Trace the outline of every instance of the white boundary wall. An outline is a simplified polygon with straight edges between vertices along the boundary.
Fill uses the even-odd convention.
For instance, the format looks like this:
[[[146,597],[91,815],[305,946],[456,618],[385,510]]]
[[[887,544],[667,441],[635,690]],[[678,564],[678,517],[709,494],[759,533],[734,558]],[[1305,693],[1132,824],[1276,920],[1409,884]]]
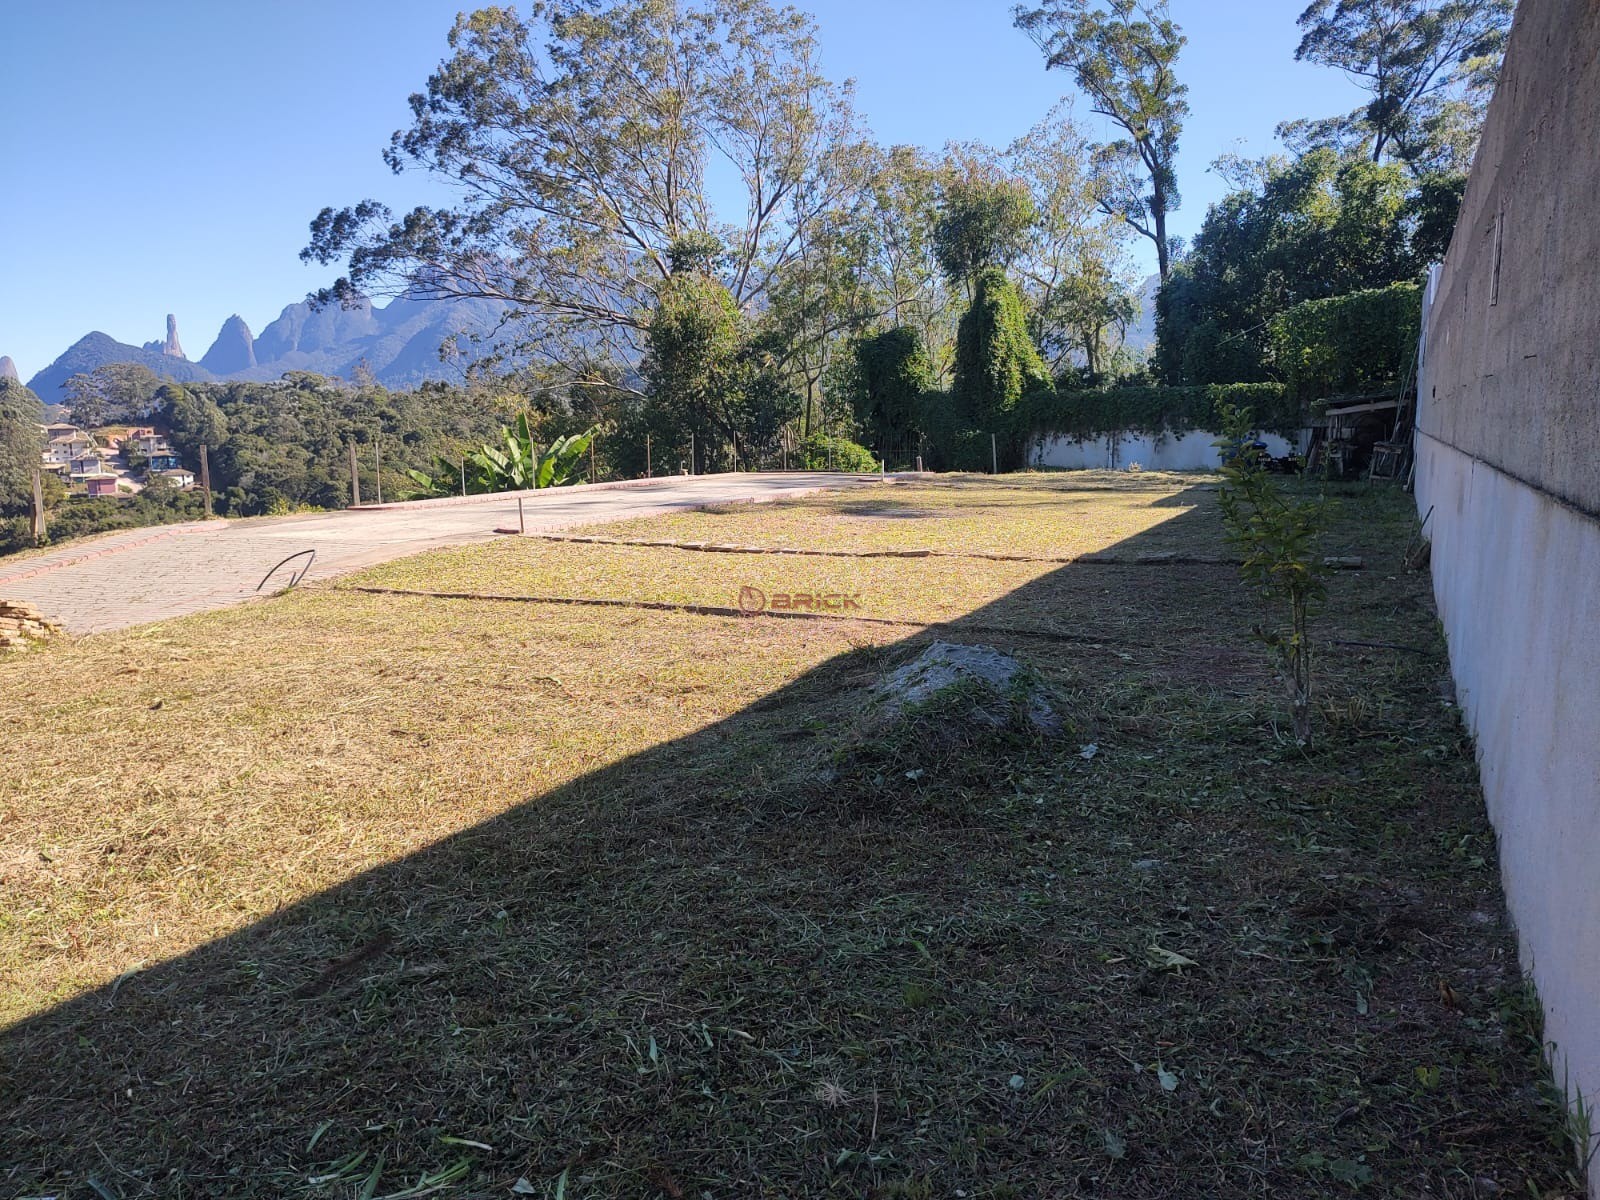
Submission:
[[[1127,431],[1084,439],[1061,435],[1045,436],[1032,444],[1028,460],[1030,466],[1075,469],[1123,469],[1134,463],[1147,470],[1179,471],[1212,470],[1221,466],[1221,458],[1215,443],[1220,433],[1192,430],[1182,434],[1164,433],[1158,436]],[[1275,434],[1257,435],[1275,458],[1298,452],[1297,448],[1287,440]]]
[[[1600,1101],[1600,755],[1600,522],[1425,434],[1418,439],[1417,498],[1429,521],[1435,594],[1447,637],[1459,704],[1475,742],[1489,816],[1497,831],[1502,877],[1524,967],[1532,973],[1543,1002],[1555,1074],[1592,1106]]]
[[[1592,1111],[1600,1105],[1600,302],[1599,158],[1590,151],[1600,142],[1600,19],[1593,0],[1520,0],[1505,61],[1448,254],[1428,282],[1419,377],[1416,492],[1431,544],[1433,582],[1463,716],[1474,739],[1488,811],[1497,832],[1501,873],[1522,961],[1540,991],[1554,1078]],[[1594,1170],[1590,1193],[1600,1199],[1600,1170]]]

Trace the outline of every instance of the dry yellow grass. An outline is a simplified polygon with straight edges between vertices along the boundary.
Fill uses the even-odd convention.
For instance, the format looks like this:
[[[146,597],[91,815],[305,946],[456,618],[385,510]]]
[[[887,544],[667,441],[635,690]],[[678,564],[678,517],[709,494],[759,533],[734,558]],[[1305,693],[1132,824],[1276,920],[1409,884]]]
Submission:
[[[0,662],[0,713],[9,743],[0,776],[0,1016],[4,1023],[225,934],[356,873],[416,850],[596,768],[720,720],[852,646],[904,637],[906,629],[846,622],[782,623],[639,611],[464,603],[365,595],[342,589],[301,591],[261,604],[63,644],[46,653]],[[929,622],[953,619],[1041,577],[1049,564],[879,559],[802,560],[512,540],[402,559],[345,584],[733,605],[741,587],[859,593],[867,616]],[[622,533],[810,544],[1025,547],[1050,553],[1101,550],[1185,512],[1172,481],[1141,479],[1127,492],[1053,476],[1022,483],[903,486],[631,523]],[[900,505],[940,513],[938,520],[904,520]]]
[[[1327,649],[1319,660],[1319,743],[1308,753],[1278,735],[1283,699],[1248,628],[1265,614],[1224,562],[1214,494],[1190,480],[1060,475],[932,482],[644,522],[616,532],[699,541],[1134,558],[1174,550],[1204,561],[1094,566],[967,559],[805,559],[517,540],[409,559],[328,588],[0,660],[0,1022],[0,1178],[22,1195],[310,1197],[561,1195],[606,1200],[651,1196],[1325,1196],[1354,1180],[1387,1195],[1580,1192],[1541,1086],[1536,1008],[1519,986],[1469,745],[1438,697],[1445,663],[1424,580],[1399,566],[1416,517],[1393,492],[1357,488],[1334,504],[1327,551],[1366,555],[1369,570],[1338,575],[1316,637],[1409,644],[1408,651]],[[869,689],[933,634],[1017,652],[1050,690],[1076,737],[1019,737],[954,708],[889,723],[864,719]],[[729,606],[744,587],[858,590],[877,624],[363,593],[354,586]]]

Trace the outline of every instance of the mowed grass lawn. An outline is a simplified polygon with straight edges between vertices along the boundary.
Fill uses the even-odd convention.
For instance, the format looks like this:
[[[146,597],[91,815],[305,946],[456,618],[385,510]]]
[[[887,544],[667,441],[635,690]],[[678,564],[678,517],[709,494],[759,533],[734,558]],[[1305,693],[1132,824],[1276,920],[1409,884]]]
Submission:
[[[1325,553],[1364,555],[1366,569],[1338,575],[1318,623],[1319,742],[1306,753],[1287,743],[1281,692],[1251,626],[1276,617],[1237,582],[1208,479],[1087,473],[931,480],[605,526],[605,537],[860,551],[942,549],[946,558],[792,557],[514,539],[400,561],[320,589],[0,660],[0,1192],[44,1196],[1066,1197],[1579,1194],[1568,1146],[1539,1061],[1538,1009],[1520,982],[1469,744],[1458,724],[1426,578],[1401,568],[1416,521],[1402,494],[1360,486],[1332,495]],[[871,686],[934,637],[999,645],[1038,669],[1072,728],[1055,741],[987,734],[957,716],[886,729],[871,716]],[[731,607],[742,588],[855,594],[867,620],[716,616],[686,611],[379,594],[355,587]]]

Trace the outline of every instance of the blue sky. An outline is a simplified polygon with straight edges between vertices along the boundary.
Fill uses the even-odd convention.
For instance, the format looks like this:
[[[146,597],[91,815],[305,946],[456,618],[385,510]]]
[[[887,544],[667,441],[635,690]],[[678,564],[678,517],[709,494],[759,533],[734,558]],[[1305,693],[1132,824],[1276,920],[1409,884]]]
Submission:
[[[269,5],[223,0],[51,0],[0,5],[6,99],[0,105],[0,274],[0,346],[27,379],[92,328],[134,344],[163,337],[165,313],[176,313],[187,356],[199,359],[228,315],[238,312],[256,332],[333,273],[298,262],[309,219],[322,207],[374,196],[398,209],[424,196],[420,180],[393,177],[378,157],[391,132],[407,123],[406,100],[442,56],[458,0],[273,0]],[[1072,85],[1060,72],[1046,72],[1037,49],[1010,25],[1009,3],[986,0],[810,0],[830,75],[857,79],[858,102],[880,142],[938,146],[951,139],[1006,143],[1035,124]],[[1280,119],[1345,111],[1360,97],[1337,73],[1292,61],[1302,0],[1172,0],[1172,11],[1190,39],[1179,65],[1193,105],[1178,164],[1184,201],[1172,230],[1190,236],[1224,186],[1206,169],[1215,156],[1236,148],[1256,155],[1273,149],[1272,129]]]

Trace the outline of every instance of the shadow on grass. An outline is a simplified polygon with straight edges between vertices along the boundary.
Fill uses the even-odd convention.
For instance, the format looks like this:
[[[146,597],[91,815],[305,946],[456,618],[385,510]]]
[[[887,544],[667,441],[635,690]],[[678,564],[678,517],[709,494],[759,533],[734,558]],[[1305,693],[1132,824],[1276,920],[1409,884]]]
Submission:
[[[1447,860],[1406,789],[1368,772],[1361,727],[1313,757],[1286,753],[1269,728],[1276,697],[1244,630],[1253,611],[1229,566],[1183,563],[1169,568],[1065,567],[942,628],[837,657],[717,725],[599,770],[488,822],[6,1030],[0,1173],[13,1194],[83,1196],[356,1195],[420,1194],[503,1195],[522,1177],[541,1195],[598,1196],[1025,1196],[1324,1195],[1347,1168],[1398,1189],[1506,1164],[1508,1143],[1550,1167],[1520,1101],[1536,1072],[1525,1046],[1469,1027],[1430,998],[1437,974],[1468,965],[1488,997],[1514,967],[1503,927],[1461,918],[1499,903],[1492,873]],[[930,637],[995,642],[1036,664],[1062,697],[1077,735],[1057,745],[993,744],[978,737],[936,771],[851,756],[866,688]],[[1433,820],[1450,839],[1483,829],[1470,762],[1431,763]],[[1389,690],[1430,719],[1440,663],[1381,662]],[[1215,549],[1215,510],[1193,507],[1151,532]],[[1030,628],[1093,636],[1086,646],[1027,637]],[[1418,1086],[1418,1064],[1448,1070],[1448,1088]],[[1012,640],[963,635],[966,625],[1017,629]],[[1462,1149],[1463,1110],[1482,1126]],[[1114,547],[1136,555],[1147,533]]]

